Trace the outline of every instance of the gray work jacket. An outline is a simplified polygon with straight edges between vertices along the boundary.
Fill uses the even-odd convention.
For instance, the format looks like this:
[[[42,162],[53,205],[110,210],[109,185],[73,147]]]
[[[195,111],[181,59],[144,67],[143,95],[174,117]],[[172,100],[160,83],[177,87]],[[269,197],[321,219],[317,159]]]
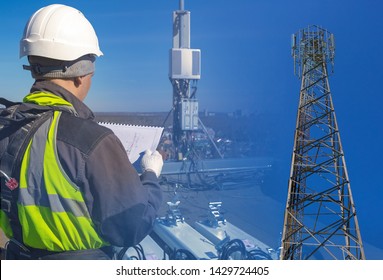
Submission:
[[[140,176],[130,162],[125,150],[120,141],[112,131],[94,122],[94,114],[86,105],[67,90],[49,81],[36,81],[30,92],[42,91],[52,93],[64,99],[72,104],[77,114],[69,117],[60,118],[57,131],[57,151],[60,162],[69,179],[78,186],[82,192],[91,217],[100,235],[112,245],[123,247],[133,246],[139,243],[151,230],[162,200],[162,193],[155,172],[145,172]]]

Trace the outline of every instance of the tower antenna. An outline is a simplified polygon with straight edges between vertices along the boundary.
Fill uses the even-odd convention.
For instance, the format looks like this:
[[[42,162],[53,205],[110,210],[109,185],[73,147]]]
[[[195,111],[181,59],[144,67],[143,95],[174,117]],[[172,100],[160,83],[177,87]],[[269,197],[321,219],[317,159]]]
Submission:
[[[294,72],[301,80],[300,94],[289,182],[282,237],[282,244],[281,259],[365,259],[364,251],[344,155],[330,90],[328,78],[328,66],[334,67],[335,44],[333,34],[320,27],[313,25],[301,30],[297,33],[292,35],[292,55],[294,59]]]
[[[197,83],[200,78],[200,57],[201,51],[198,49],[190,49],[190,12],[184,9],[184,0],[179,0],[179,10],[173,12],[173,44],[170,51],[169,76],[173,89],[173,140],[178,158],[180,161],[188,151],[191,138],[192,132],[199,129],[198,102],[196,98]]]

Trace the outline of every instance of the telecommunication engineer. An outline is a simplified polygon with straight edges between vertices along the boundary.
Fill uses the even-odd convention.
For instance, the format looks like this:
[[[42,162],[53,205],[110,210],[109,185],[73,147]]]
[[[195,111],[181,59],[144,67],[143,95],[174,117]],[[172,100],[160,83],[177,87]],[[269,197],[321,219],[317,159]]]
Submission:
[[[17,213],[6,213],[2,206],[1,217],[1,227],[9,239],[6,259],[113,259],[113,246],[127,247],[136,245],[150,233],[162,200],[162,195],[158,181],[163,165],[162,157],[157,151],[153,152],[147,151],[141,161],[142,173],[138,174],[130,162],[121,143],[111,130],[97,124],[94,120],[94,114],[83,102],[88,93],[95,70],[95,59],[102,55],[96,34],[91,24],[80,11],[69,6],[54,4],[42,8],[34,13],[27,23],[20,44],[20,57],[28,56],[29,65],[23,67],[30,71],[35,81],[28,95],[22,101],[38,111],[39,106],[55,108],[49,118],[41,124],[34,134],[21,160],[17,191],[17,202],[3,198],[6,206],[8,202],[16,204]]]

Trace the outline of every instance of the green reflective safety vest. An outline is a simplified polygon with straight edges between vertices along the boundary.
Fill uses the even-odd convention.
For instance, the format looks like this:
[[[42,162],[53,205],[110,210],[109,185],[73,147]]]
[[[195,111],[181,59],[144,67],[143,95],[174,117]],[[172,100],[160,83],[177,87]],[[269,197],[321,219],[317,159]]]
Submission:
[[[58,123],[62,115],[62,111],[54,111],[53,116],[42,124],[34,135],[27,148],[22,161],[19,184],[18,211],[24,244],[34,248],[60,252],[61,251],[94,249],[109,245],[106,241],[102,239],[96,231],[82,194],[78,187],[68,177],[61,165],[57,154],[56,139]],[[24,102],[35,103],[41,105],[74,107],[68,102],[53,94],[45,92],[31,93],[24,98]],[[7,224],[4,212],[2,212],[0,222],[8,238],[12,236]]]

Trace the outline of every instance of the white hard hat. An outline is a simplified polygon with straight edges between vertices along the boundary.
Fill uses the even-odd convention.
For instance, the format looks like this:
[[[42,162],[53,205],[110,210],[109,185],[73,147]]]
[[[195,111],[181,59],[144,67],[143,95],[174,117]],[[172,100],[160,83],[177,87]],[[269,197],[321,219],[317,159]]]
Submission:
[[[23,36],[20,42],[20,58],[24,56],[40,56],[58,60],[71,61],[88,54],[93,54],[100,57],[103,54],[99,48],[98,39],[96,34],[91,24],[80,11],[68,6],[58,4],[54,4],[42,8],[33,14],[26,25],[24,31]]]

